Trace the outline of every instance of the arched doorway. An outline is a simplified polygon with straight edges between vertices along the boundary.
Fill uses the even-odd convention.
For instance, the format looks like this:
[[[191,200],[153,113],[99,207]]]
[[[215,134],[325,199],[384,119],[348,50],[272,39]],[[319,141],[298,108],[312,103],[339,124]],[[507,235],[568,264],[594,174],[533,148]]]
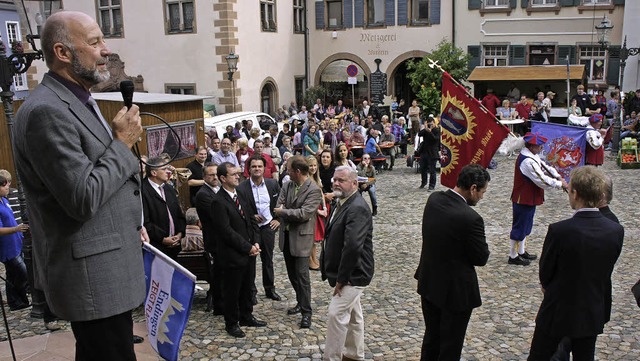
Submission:
[[[369,84],[367,75],[361,66],[350,60],[335,60],[326,66],[322,71],[320,78],[320,83],[327,91],[325,100],[325,104],[336,104],[339,99],[343,100],[343,104],[348,107],[353,108],[353,104],[360,104],[363,99],[368,96],[368,88]],[[356,84],[349,84],[348,81],[347,67],[354,65],[358,71],[356,77]]]
[[[412,100],[416,98],[416,93],[411,89],[410,81],[407,77],[408,72],[407,67],[408,62],[412,60],[415,61],[420,61],[422,58],[412,58],[403,61],[397,66],[392,75],[391,80],[393,88],[392,91],[395,96],[396,96],[398,101],[404,99],[406,104],[410,105]]]
[[[277,105],[277,97],[276,88],[273,82],[267,80],[263,85],[261,91],[261,97],[260,104],[261,112],[269,114],[275,117],[275,112]]]

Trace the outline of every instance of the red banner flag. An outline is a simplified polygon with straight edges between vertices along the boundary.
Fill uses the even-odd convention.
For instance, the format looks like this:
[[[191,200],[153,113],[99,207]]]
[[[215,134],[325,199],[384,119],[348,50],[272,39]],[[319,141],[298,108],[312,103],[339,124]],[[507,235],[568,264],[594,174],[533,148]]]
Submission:
[[[441,184],[450,188],[455,187],[460,169],[466,165],[476,163],[486,168],[502,142],[509,133],[509,129],[496,121],[493,115],[485,111],[477,100],[469,96],[464,88],[455,81],[448,73],[444,72],[442,78],[442,96],[440,124],[442,128],[441,143]]]

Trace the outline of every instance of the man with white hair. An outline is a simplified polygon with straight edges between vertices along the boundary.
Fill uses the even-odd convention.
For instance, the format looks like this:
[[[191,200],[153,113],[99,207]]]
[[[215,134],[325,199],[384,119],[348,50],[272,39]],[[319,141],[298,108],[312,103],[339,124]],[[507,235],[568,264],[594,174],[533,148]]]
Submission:
[[[322,279],[327,281],[334,289],[328,312],[327,336],[324,356],[324,360],[336,361],[341,360],[364,360],[364,321],[360,299],[365,287],[369,285],[374,274],[374,258],[372,241],[373,227],[371,210],[358,191],[357,172],[349,166],[338,166],[333,175],[333,190],[337,201],[329,218],[325,232],[325,246],[321,255],[321,263]]]

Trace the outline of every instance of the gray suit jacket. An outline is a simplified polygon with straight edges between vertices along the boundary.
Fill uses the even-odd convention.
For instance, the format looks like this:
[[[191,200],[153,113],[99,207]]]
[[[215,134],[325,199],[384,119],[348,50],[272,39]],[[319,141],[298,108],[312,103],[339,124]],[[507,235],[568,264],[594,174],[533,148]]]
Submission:
[[[297,195],[295,193],[295,188],[296,184],[292,181],[285,184],[280,193],[276,206],[284,205],[284,209],[279,218],[281,222],[279,238],[279,247],[282,252],[284,249],[284,233],[288,225],[289,233],[289,250],[292,256],[297,257],[309,257],[314,242],[317,213],[318,208],[322,201],[322,193],[319,187],[309,178],[299,188]]]
[[[36,286],[44,291],[51,309],[61,318],[72,321],[83,321],[105,318],[131,310],[142,303],[145,293],[145,282],[139,232],[141,221],[141,206],[137,160],[123,142],[111,139],[105,129],[90,110],[81,103],[71,91],[47,74],[40,85],[32,92],[17,114],[14,152],[26,194],[30,213]]]

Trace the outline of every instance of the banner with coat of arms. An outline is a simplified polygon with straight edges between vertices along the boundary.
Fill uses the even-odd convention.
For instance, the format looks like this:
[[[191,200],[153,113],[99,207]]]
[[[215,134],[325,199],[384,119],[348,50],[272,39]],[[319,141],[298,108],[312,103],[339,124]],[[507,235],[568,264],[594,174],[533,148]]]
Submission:
[[[509,129],[496,121],[494,115],[487,112],[483,109],[479,101],[469,95],[465,89],[446,72],[443,72],[442,81],[442,98],[440,124],[442,128],[441,143],[441,184],[450,188],[455,187],[460,170],[466,165],[476,163],[486,168],[503,140],[509,133]]]
[[[552,165],[564,179],[568,182],[570,173],[574,168],[584,165],[586,148],[586,136],[588,128],[558,124],[533,121],[531,123],[531,131],[547,138],[549,140],[544,144],[542,152],[539,155],[541,159]]]

